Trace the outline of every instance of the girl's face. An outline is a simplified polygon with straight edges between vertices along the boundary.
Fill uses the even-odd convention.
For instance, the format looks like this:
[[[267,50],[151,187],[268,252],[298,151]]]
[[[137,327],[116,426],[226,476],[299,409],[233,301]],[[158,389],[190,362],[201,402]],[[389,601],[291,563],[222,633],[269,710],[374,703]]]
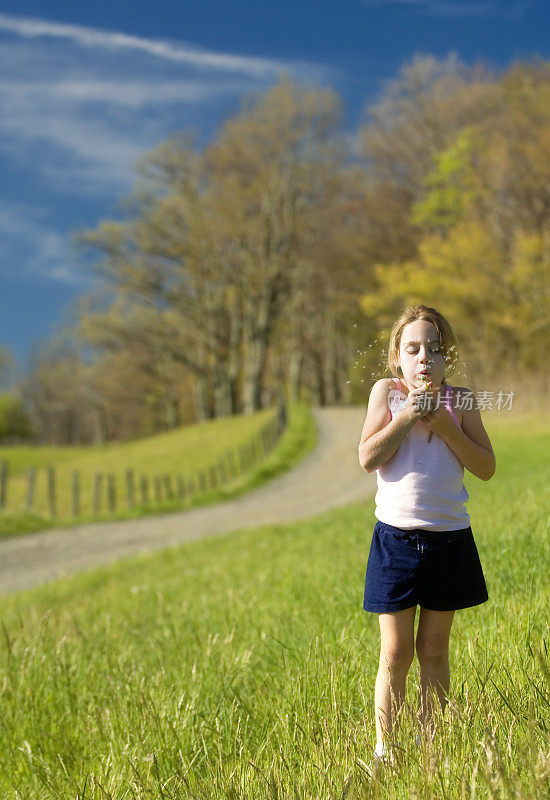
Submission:
[[[443,380],[445,368],[445,360],[443,352],[440,346],[440,338],[437,329],[430,321],[420,319],[408,324],[403,328],[400,343],[397,365],[401,366],[404,378],[410,388],[418,388],[424,385],[421,375],[425,374],[428,381],[432,381],[434,391],[439,388]]]

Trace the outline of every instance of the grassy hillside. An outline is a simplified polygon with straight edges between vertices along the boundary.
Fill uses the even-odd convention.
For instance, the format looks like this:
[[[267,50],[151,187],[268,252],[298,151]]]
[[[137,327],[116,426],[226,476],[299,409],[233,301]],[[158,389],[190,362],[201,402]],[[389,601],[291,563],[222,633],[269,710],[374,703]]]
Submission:
[[[21,474],[30,466],[41,467],[50,465],[93,471],[100,464],[103,469],[116,472],[124,469],[131,464],[137,469],[143,469],[151,472],[176,471],[189,467],[197,469],[207,465],[211,453],[215,457],[226,449],[240,445],[256,433],[274,414],[273,408],[256,412],[253,416],[238,415],[205,421],[139,439],[119,443],[112,442],[101,445],[83,447],[63,446],[28,447],[24,446],[0,447],[0,459],[8,459],[12,475]]]
[[[372,697],[379,645],[376,616],[361,611],[365,567],[374,520],[372,502],[350,506],[298,523],[258,528],[142,556],[0,600],[4,637],[1,648],[0,796],[27,798],[280,798],[503,798],[533,800],[550,796],[550,674],[548,664],[550,601],[549,463],[550,421],[515,422],[497,415],[487,423],[497,455],[497,474],[489,483],[467,476],[472,524],[487,580],[491,600],[482,606],[457,612],[451,640],[452,696],[446,719],[441,721],[434,741],[415,746],[415,667],[409,678],[408,705],[401,727],[402,760],[394,773],[376,776],[368,765],[374,739]]]
[[[8,485],[8,503],[6,511],[0,514],[0,537],[95,519],[122,519],[178,509],[234,497],[262,483],[290,467],[299,460],[316,444],[316,425],[306,404],[289,404],[287,428],[274,449],[264,461],[241,476],[219,488],[196,494],[185,501],[154,500],[152,480],[154,475],[175,475],[194,476],[212,464],[229,449],[235,450],[252,440],[275,413],[272,409],[261,411],[250,417],[239,415],[200,423],[132,442],[85,448],[39,448],[17,447],[0,449],[0,458],[8,459],[10,478]],[[98,470],[116,475],[119,501],[115,514],[107,511],[104,497],[102,512],[97,516],[92,515],[92,490],[94,473]],[[124,503],[125,470],[133,468],[137,481],[142,474],[150,477],[149,502],[146,508],[138,507],[131,512]],[[55,465],[58,494],[58,515],[50,519],[47,504],[47,485],[45,465]],[[35,509],[33,514],[25,512],[26,470],[31,466],[42,468],[37,480]],[[71,483],[73,469],[80,469],[82,490],[81,514],[75,520],[71,510]]]

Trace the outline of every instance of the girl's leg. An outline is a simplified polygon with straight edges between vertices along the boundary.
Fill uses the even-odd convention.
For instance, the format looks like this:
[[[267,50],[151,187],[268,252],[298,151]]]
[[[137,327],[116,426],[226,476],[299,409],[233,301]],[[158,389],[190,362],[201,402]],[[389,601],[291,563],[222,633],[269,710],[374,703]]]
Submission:
[[[398,710],[403,702],[405,694],[406,677],[414,655],[414,623],[416,611],[416,606],[397,612],[379,614],[379,620],[381,636],[381,646],[379,666],[375,687],[375,714],[377,745],[383,744],[384,734],[392,731],[392,700],[394,709]]]
[[[432,714],[431,693],[435,689],[442,711],[445,707],[450,684],[449,655],[449,636],[455,611],[433,611],[421,607],[416,638],[416,651],[420,666],[421,698],[421,721],[424,726],[430,719]]]

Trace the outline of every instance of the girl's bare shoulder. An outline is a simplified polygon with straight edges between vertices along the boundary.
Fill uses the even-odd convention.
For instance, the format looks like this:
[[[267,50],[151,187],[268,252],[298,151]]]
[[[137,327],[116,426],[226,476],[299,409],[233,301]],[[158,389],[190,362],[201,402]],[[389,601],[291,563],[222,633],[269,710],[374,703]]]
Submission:
[[[382,378],[376,381],[373,385],[370,394],[370,402],[387,402],[390,392],[396,391],[399,385],[397,379],[392,377],[388,378]]]
[[[464,423],[469,414],[477,412],[477,403],[475,394],[473,390],[466,386],[452,384],[452,406],[459,425],[464,429]]]
[[[397,378],[391,377],[387,377],[379,379],[375,382],[373,386],[371,392],[377,387],[377,391],[381,391],[383,387],[388,391],[395,389],[397,389],[400,383]]]
[[[390,393],[396,386],[395,382],[393,378],[381,378],[374,383],[370,393],[366,417],[361,438],[362,442],[369,436],[385,427],[391,421],[391,416],[389,399]]]
[[[452,388],[453,397],[457,397],[462,399],[465,401],[469,398],[475,403],[476,398],[474,390],[469,387],[460,385],[454,385],[453,383]]]

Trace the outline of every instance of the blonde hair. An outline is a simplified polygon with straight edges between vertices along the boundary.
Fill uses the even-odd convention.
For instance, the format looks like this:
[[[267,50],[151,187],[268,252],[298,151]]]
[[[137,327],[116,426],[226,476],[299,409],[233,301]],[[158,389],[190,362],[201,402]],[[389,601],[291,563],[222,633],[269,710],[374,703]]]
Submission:
[[[445,360],[445,378],[449,377],[454,371],[458,362],[459,356],[458,342],[448,321],[436,309],[423,305],[409,305],[405,306],[403,310],[391,329],[387,360],[387,367],[393,376],[398,377],[398,373],[394,363],[398,358],[402,333],[405,326],[410,323],[420,319],[426,320],[432,323],[439,332],[440,344]]]

